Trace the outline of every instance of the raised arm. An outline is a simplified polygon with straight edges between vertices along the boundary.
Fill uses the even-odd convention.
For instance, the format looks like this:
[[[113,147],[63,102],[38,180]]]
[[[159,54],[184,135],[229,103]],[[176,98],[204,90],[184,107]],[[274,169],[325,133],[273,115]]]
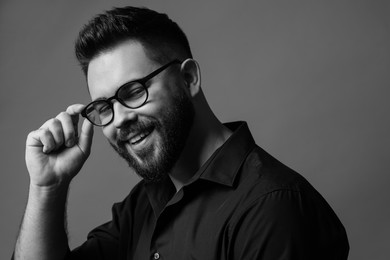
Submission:
[[[66,111],[47,121],[37,130],[30,133],[27,138],[26,145],[26,163],[30,178],[28,202],[15,248],[14,260],[29,259],[46,260],[63,259],[68,250],[68,241],[65,226],[65,205],[70,182],[75,177],[90,154],[93,134],[93,127],[89,121],[84,120],[80,134],[76,133],[80,113],[84,106],[77,104],[69,107]]]

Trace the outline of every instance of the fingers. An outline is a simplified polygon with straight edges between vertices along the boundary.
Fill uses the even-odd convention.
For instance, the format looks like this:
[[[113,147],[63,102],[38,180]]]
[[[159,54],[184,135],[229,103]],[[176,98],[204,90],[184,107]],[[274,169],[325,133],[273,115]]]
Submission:
[[[29,147],[42,147],[42,151],[45,153],[49,153],[51,151],[55,148],[55,141],[53,136],[51,132],[47,129],[39,129],[35,131],[33,131],[29,134],[27,139],[26,144]]]
[[[60,145],[64,144],[68,147],[72,147],[76,142],[77,134],[77,122],[75,125],[70,115],[66,112],[61,112],[56,118],[57,120],[61,125],[64,143],[63,141]]]
[[[44,130],[41,133],[42,137],[40,137],[43,141],[46,137],[46,139],[51,142],[43,143],[43,152],[49,152],[55,150],[56,150],[62,146],[64,142],[64,137],[63,128],[61,123],[58,119],[54,118],[49,120],[39,129]]]
[[[43,124],[37,131],[33,131],[29,136],[27,143],[30,146],[42,146],[42,152],[47,153],[67,147],[72,147],[79,142],[81,142],[80,148],[86,153],[89,154],[92,141],[93,131],[93,126],[84,122],[82,132],[83,137],[78,140],[78,135],[77,131],[79,114],[85,106],[81,104],[76,104],[68,107],[66,112],[61,112],[54,118],[50,119]]]
[[[73,124],[75,130],[77,131],[75,133],[77,138],[78,134],[78,127],[79,115],[85,106],[86,105],[80,104],[73,104],[66,109],[66,113],[68,113],[71,117]]]
[[[83,109],[86,106],[82,104],[72,104],[74,105],[70,105],[66,110],[66,112],[70,114],[71,115],[80,114]]]
[[[86,119],[84,119],[81,129],[78,145],[82,151],[86,156],[89,156],[91,149],[92,142],[93,136],[93,125]]]

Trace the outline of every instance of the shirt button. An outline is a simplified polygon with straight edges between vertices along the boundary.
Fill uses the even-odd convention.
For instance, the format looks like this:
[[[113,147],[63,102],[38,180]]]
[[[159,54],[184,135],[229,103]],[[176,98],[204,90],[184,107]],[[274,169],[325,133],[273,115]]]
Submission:
[[[157,252],[155,253],[154,254],[154,259],[157,260],[160,258],[160,254]]]

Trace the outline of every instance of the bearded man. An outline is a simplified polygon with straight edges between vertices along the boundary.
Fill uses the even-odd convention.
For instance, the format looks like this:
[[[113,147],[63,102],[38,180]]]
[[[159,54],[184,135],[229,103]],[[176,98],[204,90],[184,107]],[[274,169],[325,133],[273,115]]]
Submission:
[[[145,8],[125,7],[110,10],[93,18],[82,30],[76,42],[76,55],[86,76],[92,102],[86,105],[74,104],[29,134],[26,143],[26,162],[30,177],[29,199],[14,253],[14,259],[175,259],[347,259],[349,247],[345,229],[326,201],[302,176],[285,166],[256,145],[246,122],[221,123],[212,112],[202,91],[199,64],[193,59],[187,38],[178,25],[165,15]],[[80,170],[90,153],[93,135],[93,126],[100,127],[113,148],[142,179],[122,202],[113,205],[112,220],[92,230],[83,244],[73,250],[69,249],[64,222],[66,200],[70,183]],[[76,129],[80,114],[85,118],[79,135]]]

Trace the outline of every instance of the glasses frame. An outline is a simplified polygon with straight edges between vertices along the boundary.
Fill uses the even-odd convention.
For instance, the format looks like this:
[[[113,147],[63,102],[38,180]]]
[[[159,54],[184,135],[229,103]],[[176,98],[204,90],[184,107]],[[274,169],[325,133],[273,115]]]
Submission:
[[[147,81],[148,81],[166,69],[170,66],[174,64],[181,64],[182,62],[177,59],[175,59],[170,62],[157,69],[148,75],[140,79],[130,81],[126,83],[121,86],[116,90],[115,95],[109,98],[105,99],[96,100],[92,102],[85,106],[85,108],[81,111],[81,115],[85,118],[89,120],[93,125],[101,127],[109,125],[113,120],[115,116],[115,113],[112,100],[116,100],[121,104],[126,107],[132,109],[136,109],[143,106],[147,101],[149,96],[148,88],[146,86]],[[133,107],[126,104],[118,95],[121,89],[122,89],[130,84],[134,84],[132,83],[137,83],[141,84],[144,89],[146,93],[146,97],[144,101],[141,105]],[[105,124],[97,124],[94,122],[88,117],[87,110],[91,107],[96,103],[100,103],[102,102],[106,102],[110,107],[112,111],[112,118]]]

